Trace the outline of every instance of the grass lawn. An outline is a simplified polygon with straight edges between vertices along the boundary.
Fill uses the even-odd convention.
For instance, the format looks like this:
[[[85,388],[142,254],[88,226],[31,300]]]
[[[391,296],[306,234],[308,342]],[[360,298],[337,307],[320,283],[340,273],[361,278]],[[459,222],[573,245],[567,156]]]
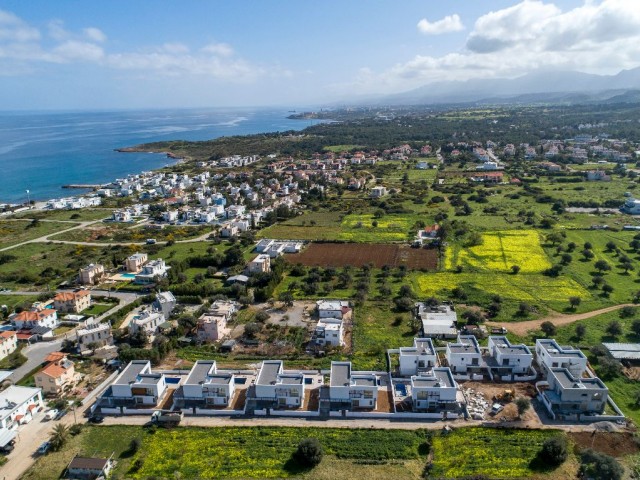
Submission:
[[[324,447],[326,466],[354,466],[364,473],[370,470],[375,474],[379,467],[388,472],[387,463],[411,462],[411,473],[419,473],[418,463],[424,466],[428,433],[423,430],[383,430],[267,427],[185,428],[146,430],[142,427],[122,426],[86,426],[80,435],[72,438],[62,450],[39,458],[34,465],[22,478],[26,480],[50,479],[59,475],[74,455],[108,456],[113,452],[118,462],[115,473],[120,478],[142,479],[153,478],[174,478],[178,471],[181,478],[285,478],[302,475],[306,478],[327,478],[327,468],[318,468],[318,477],[315,470],[307,471],[290,458],[301,438],[316,437]],[[140,438],[143,444],[137,453],[127,452],[132,438]],[[383,464],[358,467],[359,463],[372,461]],[[134,462],[142,463],[139,469],[131,468]]]
[[[386,215],[381,218],[376,218],[371,214],[351,214],[345,216],[341,224],[342,231],[337,239],[341,240],[359,242],[385,242],[408,241],[410,232],[418,217],[410,215]],[[372,225],[374,221],[377,222],[377,227]]]
[[[70,326],[64,325],[57,327],[54,331],[54,335],[58,336],[59,335],[63,334],[69,331],[74,327]]]
[[[87,316],[97,316],[101,315],[117,305],[113,303],[109,304],[95,303],[88,308],[82,311],[81,314]]]
[[[510,478],[529,478],[545,471],[543,466],[537,466],[535,460],[544,440],[560,433],[553,430],[525,430],[482,428],[455,429],[447,435],[438,434],[433,437],[433,467],[430,471],[430,478],[441,478],[446,479],[480,477],[505,479]],[[553,472],[549,475],[553,478],[557,472]]]
[[[261,238],[289,239],[310,240],[337,240],[341,232],[341,222],[344,214],[337,212],[310,212],[270,226],[260,231],[257,236]]]
[[[47,235],[66,229],[71,228],[76,224],[57,222],[39,222],[35,225],[28,220],[12,221],[7,220],[5,221],[0,221],[0,248],[15,245],[20,243]],[[5,252],[5,254],[12,254],[11,250]]]

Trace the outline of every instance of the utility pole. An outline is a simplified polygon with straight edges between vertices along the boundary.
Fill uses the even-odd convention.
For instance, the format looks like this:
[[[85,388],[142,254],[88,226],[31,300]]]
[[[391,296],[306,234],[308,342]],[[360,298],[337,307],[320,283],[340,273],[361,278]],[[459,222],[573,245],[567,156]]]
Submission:
[[[26,191],[28,198],[28,200],[27,205],[29,209],[31,208],[30,199],[30,191],[28,188]]]

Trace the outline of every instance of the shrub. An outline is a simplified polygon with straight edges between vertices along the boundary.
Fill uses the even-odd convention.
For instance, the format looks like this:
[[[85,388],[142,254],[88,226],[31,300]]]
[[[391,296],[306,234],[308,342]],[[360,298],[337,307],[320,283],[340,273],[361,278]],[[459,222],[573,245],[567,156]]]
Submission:
[[[621,465],[611,456],[588,449],[581,453],[580,461],[581,463],[579,474],[584,478],[589,478],[595,480],[619,480],[622,478],[624,471]]]
[[[323,457],[323,452],[321,444],[317,438],[308,438],[300,441],[297,449],[294,455],[295,459],[301,464],[310,467],[314,467],[320,463]]]
[[[566,460],[568,456],[568,445],[565,437],[561,436],[556,436],[548,439],[544,442],[539,456],[547,463],[554,466],[558,466]]]
[[[132,438],[130,442],[129,447],[129,451],[132,453],[136,453],[140,448],[142,443],[140,439],[138,438]]]
[[[549,321],[546,321],[541,324],[541,329],[546,336],[548,337],[554,335],[556,331],[556,327],[553,323]]]

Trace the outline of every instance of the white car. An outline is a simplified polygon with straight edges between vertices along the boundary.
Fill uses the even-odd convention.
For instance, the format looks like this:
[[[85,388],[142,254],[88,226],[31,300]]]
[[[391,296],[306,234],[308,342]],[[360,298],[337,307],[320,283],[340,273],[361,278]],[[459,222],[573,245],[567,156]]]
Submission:
[[[498,403],[494,403],[492,406],[491,413],[493,415],[495,415],[502,411],[504,408],[504,406]]]
[[[55,419],[58,414],[59,413],[57,409],[50,409],[52,410],[48,410],[45,414],[45,418],[48,420],[52,420]]]

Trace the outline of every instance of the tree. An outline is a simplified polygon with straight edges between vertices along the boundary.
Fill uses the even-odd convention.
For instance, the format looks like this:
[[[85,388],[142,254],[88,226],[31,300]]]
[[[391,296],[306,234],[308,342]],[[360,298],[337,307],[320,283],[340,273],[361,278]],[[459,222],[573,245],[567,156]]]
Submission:
[[[512,265],[511,268],[511,270],[514,275],[519,273],[521,269],[521,267],[517,265]]]
[[[531,408],[531,403],[529,399],[525,397],[518,397],[515,402],[517,409],[519,419],[525,412]]]
[[[640,336],[640,320],[638,319],[637,319],[633,321],[631,325],[631,329],[636,335]]]
[[[613,378],[619,376],[622,370],[622,364],[618,361],[612,358],[605,356],[599,356],[598,359],[598,372],[600,377],[607,378]]]
[[[602,287],[602,291],[607,295],[608,295],[614,291],[614,287],[608,284],[604,284]]]
[[[569,302],[570,306],[574,309],[581,304],[581,298],[577,296],[573,296],[569,297]]]
[[[594,263],[594,268],[595,268],[600,272],[608,271],[612,269],[611,268],[609,264],[604,260],[599,260]]]
[[[622,334],[622,328],[621,323],[616,320],[612,320],[608,325],[606,329],[606,332],[615,337],[621,334]]]
[[[592,250],[593,247],[591,243],[589,242],[585,242],[583,247],[584,247],[585,250]]]
[[[567,265],[571,263],[573,259],[572,255],[571,255],[568,253],[564,253],[561,257],[561,263],[565,265]]]
[[[299,464],[310,467],[315,467],[322,461],[323,455],[323,450],[318,438],[307,438],[302,440],[301,440],[295,453],[293,454],[295,459]]]
[[[256,321],[261,323],[265,323],[270,317],[270,316],[267,312],[263,311],[260,311],[256,313],[255,318]]]
[[[255,338],[255,337],[262,329],[262,328],[259,324],[254,322],[250,322],[245,325],[244,330],[245,335],[250,338]]]
[[[623,467],[618,463],[616,459],[610,456],[590,449],[586,449],[581,453],[580,462],[581,464],[579,472],[582,478],[588,478],[594,480],[618,480],[622,479],[624,472]]]
[[[526,302],[520,302],[518,309],[518,313],[523,316],[528,314],[531,310],[531,306]]]
[[[629,261],[626,261],[621,264],[621,266],[626,274],[627,273],[634,270],[634,268],[633,264]]]
[[[541,324],[541,329],[544,334],[548,337],[555,335],[556,331],[556,327],[553,323],[549,321],[546,321]]]
[[[279,300],[285,304],[285,306],[289,307],[293,306],[294,298],[292,293],[287,291],[288,292],[283,292],[278,296]]]
[[[579,339],[581,339],[585,336],[586,332],[586,328],[584,324],[576,324],[575,331],[576,337]]]
[[[591,260],[595,255],[592,251],[588,249],[585,249],[581,252],[585,260]]]
[[[617,249],[616,243],[612,241],[610,241],[606,243],[606,250],[607,252],[611,252]]]
[[[565,462],[568,457],[568,446],[566,438],[563,436],[554,436],[544,441],[540,454],[541,459],[553,466],[558,466]]]
[[[58,451],[63,447],[67,440],[69,435],[68,428],[66,425],[58,423],[54,426],[53,430],[50,435],[49,441],[51,445],[51,449],[54,451]]]
[[[635,316],[637,308],[629,306],[626,306],[621,309],[619,314],[620,318],[630,318],[634,316]]]
[[[594,275],[592,278],[593,285],[597,288],[599,288],[605,282],[604,277],[603,277],[600,275]]]

